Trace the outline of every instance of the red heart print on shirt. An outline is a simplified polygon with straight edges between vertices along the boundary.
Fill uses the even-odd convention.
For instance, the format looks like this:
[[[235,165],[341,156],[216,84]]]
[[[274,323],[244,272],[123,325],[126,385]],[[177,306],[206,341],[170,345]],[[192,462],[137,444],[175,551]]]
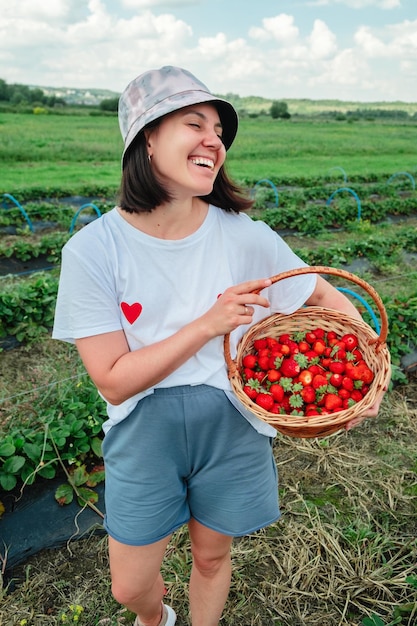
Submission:
[[[124,315],[128,322],[132,324],[138,319],[142,311],[142,306],[140,303],[136,302],[132,304],[128,304],[127,302],[121,302],[121,308]]]

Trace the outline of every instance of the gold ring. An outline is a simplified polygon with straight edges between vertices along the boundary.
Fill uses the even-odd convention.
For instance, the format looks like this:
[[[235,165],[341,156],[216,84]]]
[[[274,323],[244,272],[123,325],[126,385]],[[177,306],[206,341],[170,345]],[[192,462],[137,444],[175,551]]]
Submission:
[[[245,315],[248,315],[248,311],[249,311],[247,307],[245,305]]]

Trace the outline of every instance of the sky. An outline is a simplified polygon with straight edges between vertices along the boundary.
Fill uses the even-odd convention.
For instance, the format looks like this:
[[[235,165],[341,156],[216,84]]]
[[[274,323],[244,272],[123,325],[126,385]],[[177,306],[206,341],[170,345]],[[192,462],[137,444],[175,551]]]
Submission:
[[[144,71],[166,65],[178,65],[191,71],[216,94],[254,95],[271,99],[300,98],[369,102],[392,101],[417,102],[417,0],[79,0],[0,0],[0,77],[7,82],[48,87],[93,88],[107,89],[120,93],[131,80]]]

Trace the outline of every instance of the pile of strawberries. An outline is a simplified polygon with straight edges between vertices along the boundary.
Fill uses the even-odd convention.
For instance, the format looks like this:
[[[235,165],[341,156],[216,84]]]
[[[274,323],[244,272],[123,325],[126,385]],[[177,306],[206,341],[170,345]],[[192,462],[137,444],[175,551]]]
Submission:
[[[253,352],[243,357],[241,372],[244,385],[243,390],[251,400],[268,412],[275,414],[284,414],[298,416],[309,416],[330,414],[349,408],[361,400],[367,393],[374,377],[373,373],[365,361],[358,345],[358,337],[353,333],[347,333],[340,337],[333,331],[326,331],[321,328],[316,328],[305,333],[283,334],[277,337],[267,337],[255,340],[253,346]]]

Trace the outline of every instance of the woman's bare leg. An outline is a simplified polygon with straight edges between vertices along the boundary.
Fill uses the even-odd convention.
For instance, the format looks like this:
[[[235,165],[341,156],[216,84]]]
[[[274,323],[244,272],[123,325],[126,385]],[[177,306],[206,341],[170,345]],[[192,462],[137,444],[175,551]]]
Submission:
[[[190,533],[193,562],[189,588],[191,617],[193,626],[217,626],[221,617],[229,593],[231,577],[231,559],[230,554],[233,538],[214,531],[204,526],[192,519],[188,524]]]
[[[162,601],[164,593],[164,585],[160,571],[161,565],[170,536],[153,544],[142,546],[132,546],[123,544],[109,537],[110,568],[112,580],[112,592],[115,599],[130,610],[138,615],[141,623],[145,626],[158,626],[161,620],[162,612]]]

